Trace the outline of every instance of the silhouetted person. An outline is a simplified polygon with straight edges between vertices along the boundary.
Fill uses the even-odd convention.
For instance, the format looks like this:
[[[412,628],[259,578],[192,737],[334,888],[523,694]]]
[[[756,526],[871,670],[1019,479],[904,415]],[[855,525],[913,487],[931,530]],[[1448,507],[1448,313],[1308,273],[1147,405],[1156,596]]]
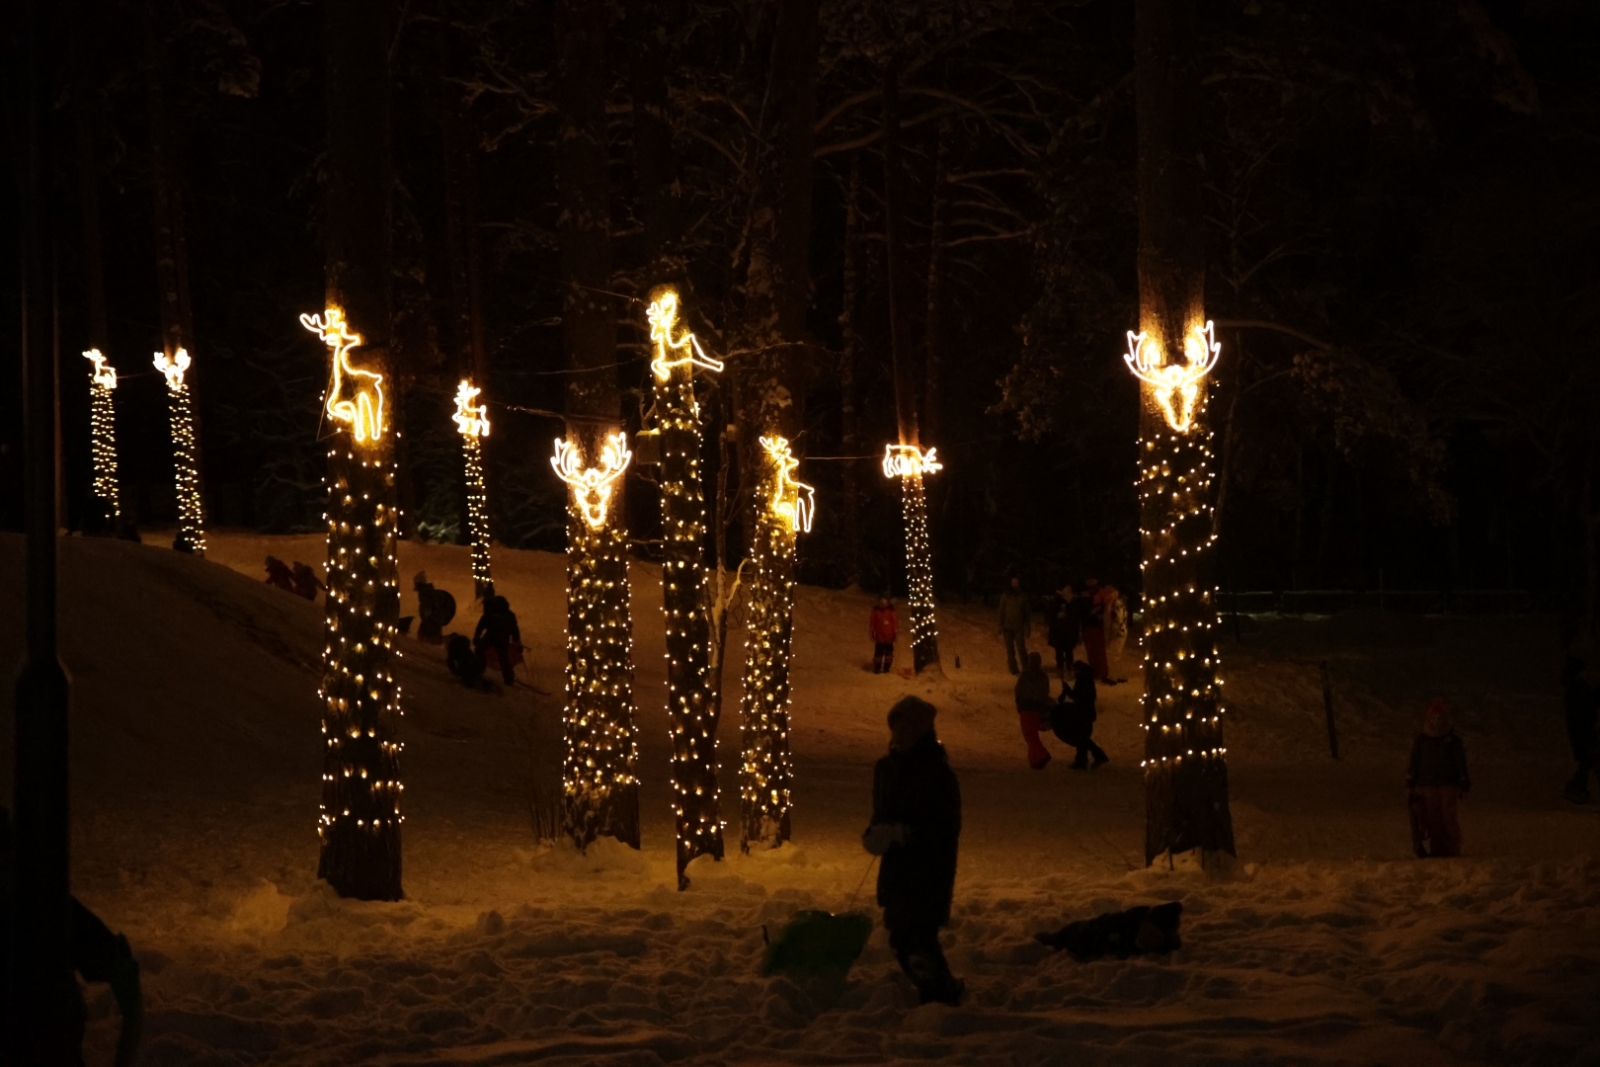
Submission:
[[[292,593],[296,591],[293,574],[287,564],[274,556],[268,555],[265,561],[266,575],[265,583]]]
[[[872,610],[869,621],[869,635],[874,644],[873,670],[875,674],[891,672],[898,630],[898,621],[891,599],[886,595],[880,598]]]
[[[294,561],[292,572],[294,590],[297,594],[314,603],[319,593],[325,589],[325,585],[317,576],[314,570],[308,565],[300,561]]]
[[[485,666],[483,656],[474,649],[471,640],[462,634],[452,633],[446,641],[446,660],[448,668],[467,687],[477,689],[485,688],[484,677]]]
[[[1451,725],[1448,706],[1444,700],[1435,700],[1426,711],[1423,729],[1415,738],[1409,759],[1406,780],[1412,812],[1414,852],[1419,857],[1460,857],[1462,842],[1456,802],[1471,790],[1464,747]]]
[[[474,635],[474,648],[487,661],[487,652],[493,649],[506,686],[515,685],[514,665],[512,654],[513,643],[520,645],[520,632],[515,614],[510,609],[508,600],[503,596],[496,595],[488,598]]]
[[[998,608],[998,626],[1005,646],[1009,672],[1014,675],[1019,674],[1021,665],[1026,663],[1026,643],[1030,628],[1030,612],[1026,593],[1022,590],[1020,578],[1012,576],[1005,591],[1000,596]]]
[[[1025,667],[1014,686],[1014,696],[1021,732],[1026,745],[1029,766],[1036,770],[1043,769],[1052,757],[1042,743],[1039,734],[1040,730],[1048,727],[1051,708],[1049,677],[1043,668],[1041,653],[1033,652],[1027,654]]]
[[[1569,655],[1564,662],[1561,676],[1564,692],[1564,720],[1572,752],[1577,765],[1575,773],[1564,791],[1565,798],[1576,803],[1588,803],[1591,799],[1587,782],[1592,773],[1600,780],[1600,754],[1597,749],[1597,711],[1600,707],[1600,692],[1584,680],[1584,660]]]
[[[1068,668],[1073,664],[1075,650],[1081,639],[1081,627],[1086,601],[1078,597],[1070,582],[1062,585],[1051,600],[1048,619],[1047,642],[1054,651],[1058,677],[1065,683],[1067,679]]]
[[[1093,670],[1086,662],[1078,661],[1073,666],[1073,684],[1064,687],[1059,700],[1051,715],[1051,729],[1061,740],[1075,748],[1076,755],[1071,767],[1077,770],[1097,768],[1109,761],[1109,757],[1093,740],[1093,726],[1097,719],[1097,693]],[[1093,756],[1092,768],[1088,761]]]

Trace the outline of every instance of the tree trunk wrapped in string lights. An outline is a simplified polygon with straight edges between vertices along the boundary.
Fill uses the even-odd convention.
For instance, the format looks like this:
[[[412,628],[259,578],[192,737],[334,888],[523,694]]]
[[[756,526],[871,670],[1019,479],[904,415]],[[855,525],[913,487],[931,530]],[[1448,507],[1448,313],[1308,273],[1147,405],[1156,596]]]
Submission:
[[[569,485],[567,569],[568,597],[564,786],[564,829],[581,850],[599,836],[611,836],[635,848],[639,847],[638,756],[632,692],[633,677],[627,541],[617,489],[631,458],[624,433],[597,427],[587,434],[575,422],[571,439],[558,439],[552,463],[558,476]]]
[[[318,874],[342,896],[371,900],[402,898],[402,829],[399,731],[402,695],[391,670],[401,604],[396,553],[401,517],[397,502],[394,429],[388,393],[392,392],[391,193],[389,46],[394,32],[394,8],[381,0],[338,0],[327,5],[326,33],[328,119],[324,210],[325,308],[322,316],[302,315],[301,324],[318,334],[330,351],[330,375],[323,410],[328,435],[327,508],[328,540],[324,662],[320,686],[324,754]]]
[[[716,758],[717,709],[710,670],[710,615],[704,563],[705,510],[700,468],[702,434],[693,381],[694,367],[720,373],[724,364],[705,355],[692,332],[675,330],[680,300],[675,290],[657,290],[647,314],[655,356],[652,362],[655,408],[660,445],[661,502],[664,534],[663,604],[666,639],[668,709],[673,746],[672,773],[676,827],[676,865],[679,889],[687,888],[686,867],[698,855],[724,856],[724,846]]]
[[[1136,11],[1136,102],[1139,138],[1139,288],[1141,333],[1129,333],[1126,364],[1141,382],[1139,473],[1145,649],[1142,725],[1145,730],[1146,860],[1198,849],[1204,865],[1234,852],[1222,723],[1224,709],[1215,634],[1219,624],[1217,590],[1211,582],[1213,480],[1211,434],[1206,424],[1206,378],[1220,354],[1211,325],[1204,317],[1204,251],[1194,107],[1198,89],[1193,47],[1192,4],[1184,0],[1138,0]]]
[[[179,551],[203,556],[205,549],[203,512],[191,391],[184,377],[192,361],[186,349],[180,348],[170,355],[164,352],[155,353],[154,366],[164,374],[168,390],[170,430],[174,449],[174,469],[179,528],[172,547]]]
[[[743,680],[741,747],[742,849],[747,852],[753,847],[776,848],[789,838],[793,772],[789,741],[790,656],[792,639],[796,540],[798,532],[810,532],[814,510],[814,489],[792,478],[798,465],[785,438],[770,436],[761,438],[762,461],[755,493],[754,526],[749,561],[751,572],[746,595],[747,658]]]
[[[93,465],[93,494],[99,501],[113,529],[119,526],[121,517],[115,432],[114,391],[117,385],[116,370],[108,364],[100,349],[92,349],[82,354],[93,363],[91,371],[91,441]]]
[[[473,403],[481,391],[466,380],[461,380],[455,399],[457,407],[453,418],[462,436],[465,467],[464,477],[471,542],[471,567],[476,599],[483,601],[494,594],[491,566],[491,552],[485,484],[483,475],[481,438],[487,436],[490,430],[486,405]]]
[[[387,429],[380,354],[363,349],[361,368],[349,363],[349,350],[362,346],[362,337],[349,331],[340,308],[329,307],[322,317],[302,316],[303,325],[319,334],[333,352],[332,378],[325,411],[331,422],[344,427],[332,437],[328,453],[328,541],[324,663],[319,695],[323,701],[324,768],[319,872],[342,896],[389,900],[401,897],[401,829],[398,722],[401,712],[399,687],[390,671],[400,603],[396,551],[399,528],[392,443]]]
[[[927,518],[927,506],[923,477],[943,469],[934,448],[923,451],[914,444],[886,445],[882,468],[886,477],[899,479],[902,491],[902,504],[905,533],[908,603],[914,669],[918,672],[939,662],[931,546]]]

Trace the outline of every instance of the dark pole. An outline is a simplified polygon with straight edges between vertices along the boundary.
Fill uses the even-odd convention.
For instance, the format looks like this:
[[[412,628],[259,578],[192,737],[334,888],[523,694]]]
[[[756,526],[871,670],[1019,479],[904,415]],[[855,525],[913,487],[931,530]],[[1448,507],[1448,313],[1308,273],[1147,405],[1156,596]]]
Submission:
[[[14,774],[14,900],[9,1001],[13,1064],[66,1065],[77,1058],[70,1037],[75,982],[69,962],[68,680],[56,654],[56,497],[57,493],[55,337],[51,277],[51,219],[47,175],[49,106],[49,0],[30,0],[23,13],[16,62],[22,148],[18,177],[21,259],[23,385],[25,401],[26,659],[16,687]]]

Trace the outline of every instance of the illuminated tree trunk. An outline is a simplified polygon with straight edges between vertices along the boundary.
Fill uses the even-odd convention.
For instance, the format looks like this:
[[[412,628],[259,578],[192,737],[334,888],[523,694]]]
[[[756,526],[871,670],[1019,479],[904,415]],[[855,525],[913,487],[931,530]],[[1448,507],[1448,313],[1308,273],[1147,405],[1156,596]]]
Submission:
[[[389,43],[393,27],[392,7],[383,0],[331,0],[326,9],[328,140],[324,222],[327,321],[340,311],[360,341],[343,349],[332,343],[336,372],[330,376],[328,474],[328,543],[324,665],[319,693],[323,700],[324,767],[318,874],[343,896],[374,900],[401,899],[400,692],[391,668],[400,605],[396,551],[399,530],[393,428],[380,389],[389,384],[392,313],[390,280],[391,206]],[[333,405],[354,404],[354,418],[343,419]],[[363,397],[374,414],[361,424]]]
[[[743,689],[741,743],[743,758],[741,781],[742,817],[741,848],[776,847],[790,838],[790,813],[793,772],[789,744],[790,653],[792,637],[796,531],[768,506],[757,506],[751,547],[745,621],[748,647]],[[780,492],[781,463],[764,453],[755,497],[764,504]]]
[[[114,529],[120,526],[120,502],[115,435],[115,411],[114,400],[117,378],[115,370],[106,364],[99,348],[93,348],[83,354],[92,361],[90,393],[91,399],[91,443],[94,475],[93,492]]]
[[[474,581],[475,597],[483,601],[494,594],[491,560],[491,546],[485,485],[482,461],[482,441],[477,435],[463,437],[464,471],[471,542],[471,569]]]
[[[192,360],[196,353],[188,279],[184,208],[175,160],[174,138],[167,119],[163,86],[165,54],[151,16],[147,13],[145,26],[147,103],[150,135],[150,171],[154,202],[157,278],[163,355],[171,362],[182,351]],[[174,444],[180,529],[172,547],[183,552],[203,553],[204,547],[198,422],[193,405],[194,374],[189,374],[178,389],[169,389],[169,407]]]
[[[1144,615],[1146,861],[1198,848],[1203,856],[1234,852],[1221,719],[1223,708],[1214,635],[1219,624],[1217,591],[1211,579],[1213,466],[1203,373],[1190,396],[1146,382],[1142,387],[1139,458]],[[1136,354],[1142,342],[1167,370],[1176,369],[1204,333],[1204,258],[1195,103],[1199,90],[1193,56],[1192,0],[1138,0],[1136,15],[1136,98],[1138,129],[1140,339],[1131,339]]]
[[[741,471],[759,473],[750,502],[751,567],[746,581],[747,659],[743,677],[742,770],[742,849],[777,847],[790,837],[789,784],[792,775],[788,740],[789,650],[792,621],[795,537],[774,532],[770,505],[777,483],[776,466],[762,443],[768,439],[789,442],[799,435],[804,387],[805,317],[810,295],[809,259],[818,31],[818,0],[780,0],[760,124],[761,146],[751,213],[750,258],[745,287],[752,352],[743,373]]]
[[[91,372],[91,441],[94,472],[93,493],[115,530],[122,524],[118,481],[114,407],[115,371],[104,363],[103,353],[109,348],[109,332],[105,285],[98,174],[96,84],[86,46],[87,27],[83,23],[82,1],[77,0],[68,6],[71,19],[70,48],[77,157],[88,320],[88,351],[84,354],[96,364]]]
[[[556,0],[554,18],[557,61],[555,96],[561,123],[557,146],[558,240],[566,286],[562,322],[572,373],[567,390],[567,449],[572,450],[574,470],[610,471],[597,524],[594,497],[576,486],[569,495],[567,651],[564,783],[564,830],[583,849],[599,835],[639,847],[637,749],[632,697],[633,670],[625,504],[619,455],[605,465],[606,446],[623,428],[616,370],[615,309],[607,292],[611,286],[610,218],[605,103],[610,82],[606,61],[607,6],[582,0]]]
[[[883,95],[884,189],[891,344],[899,446],[920,450],[920,434],[903,293],[905,244],[903,214],[904,191],[898,147],[898,57],[891,57],[884,70]],[[905,536],[908,604],[911,625],[913,666],[918,673],[928,667],[940,668],[933,587],[932,549],[927,520],[927,501],[921,475],[920,458],[914,469],[900,475]]]
[[[692,336],[685,331],[680,339],[674,335],[671,313],[677,302],[676,293],[658,291],[651,306],[652,334],[658,357],[652,368],[661,453],[661,501],[664,537],[663,594],[667,652],[668,708],[672,734],[677,877],[680,890],[688,886],[685,869],[695,857],[707,854],[721,860],[724,850],[715,746],[718,711],[711,667],[711,605],[704,564],[705,510],[700,465],[702,439],[699,410],[693,387],[693,362]]]

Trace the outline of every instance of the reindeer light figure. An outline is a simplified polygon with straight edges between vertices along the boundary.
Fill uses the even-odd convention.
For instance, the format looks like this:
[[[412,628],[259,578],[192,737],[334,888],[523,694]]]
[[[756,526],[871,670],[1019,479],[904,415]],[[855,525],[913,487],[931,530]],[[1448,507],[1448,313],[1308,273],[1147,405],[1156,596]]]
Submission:
[[[886,478],[903,478],[911,476],[937,473],[944,466],[936,458],[936,447],[923,452],[917,446],[908,444],[887,444],[881,467]]]
[[[487,417],[486,405],[473,405],[473,401],[480,393],[482,389],[472,386],[468,380],[463,379],[459,384],[455,400],[457,406],[456,411],[452,417],[464,437],[476,438],[489,435],[490,426]]]
[[[724,363],[706,355],[692,332],[685,330],[674,339],[673,330],[677,320],[679,297],[675,290],[667,290],[655,301],[650,304],[647,311],[651,339],[656,347],[656,355],[650,365],[658,381],[669,381],[672,368],[685,365],[695,365],[717,373],[724,369]]]
[[[614,482],[622,476],[632,457],[623,432],[617,432],[607,437],[601,449],[599,467],[583,467],[583,459],[577,446],[565,439],[555,439],[555,456],[550,460],[559,478],[571,487],[581,512],[588,526],[596,530],[605,524]]]
[[[321,318],[307,314],[300,315],[301,324],[308,330],[318,333],[323,342],[333,351],[333,378],[328,392],[326,410],[329,417],[349,425],[357,443],[376,443],[384,435],[382,374],[353,367],[348,360],[349,350],[364,344],[361,335],[350,332],[342,308],[328,307]],[[353,399],[342,399],[347,376],[354,391]]]
[[[115,369],[107,364],[105,356],[96,348],[83,352],[84,357],[93,362],[92,379],[94,386],[113,391],[117,386],[117,375]],[[187,352],[183,353],[187,359]]]
[[[1186,433],[1191,429],[1201,381],[1215,367],[1221,347],[1214,339],[1214,324],[1208,320],[1203,326],[1191,328],[1184,342],[1185,362],[1163,364],[1160,346],[1144,332],[1136,334],[1128,330],[1129,352],[1124,356],[1125,362],[1136,377],[1150,386],[1169,426],[1178,433]]]
[[[809,533],[812,528],[815,510],[815,491],[813,487],[792,478],[800,462],[792,456],[788,440],[780,436],[760,437],[760,444],[778,468],[770,504],[773,513],[783,519],[792,531]]]

